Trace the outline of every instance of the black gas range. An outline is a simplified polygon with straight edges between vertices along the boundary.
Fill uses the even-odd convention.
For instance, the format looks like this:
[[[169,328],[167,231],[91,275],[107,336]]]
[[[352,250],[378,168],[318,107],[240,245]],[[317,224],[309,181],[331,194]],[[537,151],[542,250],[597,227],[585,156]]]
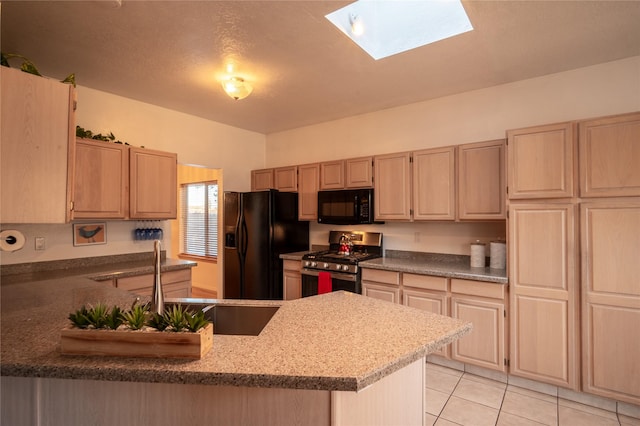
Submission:
[[[354,231],[329,231],[329,250],[313,252],[303,255],[301,272],[302,278],[302,297],[318,294],[318,285],[320,280],[330,279],[332,291],[344,290],[362,294],[361,283],[361,273],[358,263],[364,261],[382,256],[382,233]]]

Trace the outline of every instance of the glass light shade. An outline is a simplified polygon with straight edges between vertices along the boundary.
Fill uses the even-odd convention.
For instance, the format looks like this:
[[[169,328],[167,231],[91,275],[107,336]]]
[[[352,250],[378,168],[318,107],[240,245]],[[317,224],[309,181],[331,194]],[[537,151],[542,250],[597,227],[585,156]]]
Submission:
[[[243,78],[237,77],[230,77],[230,78],[222,82],[222,86],[226,93],[232,98],[236,100],[243,99],[250,95],[253,89],[252,86],[245,82]]]

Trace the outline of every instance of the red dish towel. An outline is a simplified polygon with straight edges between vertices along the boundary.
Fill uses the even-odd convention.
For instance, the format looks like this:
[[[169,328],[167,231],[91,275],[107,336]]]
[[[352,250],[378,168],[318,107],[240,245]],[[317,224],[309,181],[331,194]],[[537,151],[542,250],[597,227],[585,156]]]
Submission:
[[[331,276],[329,272],[322,271],[318,273],[318,294],[322,294],[331,292],[332,290],[332,285]]]

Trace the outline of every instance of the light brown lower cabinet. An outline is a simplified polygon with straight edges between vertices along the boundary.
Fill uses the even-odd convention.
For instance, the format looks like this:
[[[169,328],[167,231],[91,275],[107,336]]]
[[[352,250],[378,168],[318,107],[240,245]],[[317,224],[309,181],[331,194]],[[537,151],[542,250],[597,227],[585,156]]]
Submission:
[[[292,300],[301,298],[301,287],[302,283],[301,274],[301,262],[294,260],[283,260],[283,292],[284,300]]]
[[[163,272],[161,275],[161,280],[163,288],[163,293],[165,298],[183,298],[191,296],[191,268],[179,270]],[[115,280],[115,287],[123,289],[142,296],[152,296],[154,278],[153,274],[146,274],[136,276],[121,278]]]
[[[402,302],[405,306],[413,307],[433,313],[446,316],[451,316],[449,308],[450,302],[449,279],[442,277],[403,273],[402,278],[403,287]],[[432,354],[450,358],[450,351],[451,345],[447,345]]]
[[[640,199],[615,201],[603,199],[596,202],[582,203],[581,210],[582,292],[582,333],[583,391],[634,404],[640,405],[640,300]]]
[[[507,373],[506,335],[507,301],[507,286],[498,284],[467,280],[451,279],[451,316],[457,318],[473,322],[473,332],[454,342],[451,349],[451,359]]]
[[[363,295],[423,310],[441,315],[467,320],[473,323],[473,332],[457,341],[440,349],[432,354],[506,373],[508,368],[507,337],[508,285],[501,284],[399,272],[363,268],[362,275]]]
[[[400,282],[401,274],[397,272],[362,268],[362,294],[366,296],[395,303],[400,303]]]

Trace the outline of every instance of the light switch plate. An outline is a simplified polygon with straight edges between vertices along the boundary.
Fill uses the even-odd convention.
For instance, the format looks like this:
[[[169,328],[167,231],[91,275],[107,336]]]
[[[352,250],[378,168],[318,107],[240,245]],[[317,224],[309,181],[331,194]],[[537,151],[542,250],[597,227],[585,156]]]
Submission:
[[[35,250],[45,250],[45,238],[43,237],[36,237],[35,240]]]

